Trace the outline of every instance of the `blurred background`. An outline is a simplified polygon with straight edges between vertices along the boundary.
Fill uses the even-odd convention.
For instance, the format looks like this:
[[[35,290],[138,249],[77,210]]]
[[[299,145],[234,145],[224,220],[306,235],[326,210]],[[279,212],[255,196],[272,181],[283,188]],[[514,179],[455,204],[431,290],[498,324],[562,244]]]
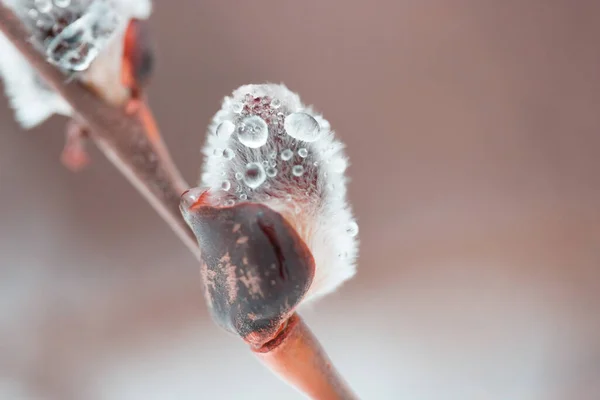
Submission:
[[[402,1],[306,0],[299,2],[260,1],[246,2],[175,0],[156,2],[152,21],[158,64],[149,98],[172,154],[189,182],[196,181],[206,126],[225,95],[244,83],[283,82],[322,112],[345,143],[351,160],[349,194],[360,224],[361,254],[356,278],[303,314],[339,369],[363,399],[455,399],[600,400],[600,206],[600,2],[559,0],[503,1],[458,0]],[[220,331],[211,321],[202,298],[198,266],[194,258],[140,196],[99,152],[92,148],[93,165],[81,173],[70,173],[59,163],[65,120],[57,117],[29,133],[19,130],[3,96],[0,102],[0,399],[118,400],[157,399],[298,399],[302,398],[259,364],[241,341]]]

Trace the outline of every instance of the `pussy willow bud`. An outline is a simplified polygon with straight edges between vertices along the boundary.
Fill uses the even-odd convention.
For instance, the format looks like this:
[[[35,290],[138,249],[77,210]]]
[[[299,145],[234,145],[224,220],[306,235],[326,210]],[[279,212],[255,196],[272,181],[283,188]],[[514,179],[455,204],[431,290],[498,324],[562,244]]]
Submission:
[[[224,99],[221,110],[216,114],[209,129],[207,141],[203,149],[205,159],[200,187],[207,190],[206,202],[214,207],[231,207],[245,202],[262,204],[282,215],[308,247],[314,259],[315,267],[314,279],[303,301],[312,300],[334,290],[355,273],[358,228],[346,198],[346,169],[348,162],[343,150],[344,145],[336,139],[330,125],[322,116],[303,104],[297,95],[281,84],[244,85]]]
[[[85,83],[111,104],[120,104],[126,100],[129,95],[128,89],[121,84],[121,64],[123,60],[124,37],[129,22],[132,18],[145,19],[149,16],[152,7],[150,0],[3,0],[4,4],[12,9],[25,25],[31,35],[30,40],[49,62],[55,65],[65,73],[65,80],[78,79]],[[0,33],[0,75],[4,82],[6,92],[15,111],[16,118],[23,127],[30,128],[42,122],[53,114],[71,115],[72,111],[68,104],[45,84],[34,69],[20,53],[4,36]]]

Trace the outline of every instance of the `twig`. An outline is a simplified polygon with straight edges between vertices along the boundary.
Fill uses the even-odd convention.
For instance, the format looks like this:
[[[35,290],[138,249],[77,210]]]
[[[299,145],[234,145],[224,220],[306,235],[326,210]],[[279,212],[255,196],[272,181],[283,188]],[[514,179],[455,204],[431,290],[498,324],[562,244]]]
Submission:
[[[155,126],[150,113],[143,105],[135,114],[128,114],[124,110],[108,105],[76,80],[66,84],[64,75],[46,61],[27,39],[29,35],[20,20],[5,6],[0,3],[0,29],[19,50],[48,84],[68,102],[76,114],[76,118],[88,127],[93,140],[104,154],[143,195],[200,261],[201,255],[195,236],[184,221],[179,211],[180,195],[188,187],[173,162]],[[304,393],[315,399],[354,399],[355,397],[340,375],[336,371],[315,337],[297,314],[293,314],[284,324],[278,335],[270,342],[259,349],[252,349],[258,358],[275,373]]]
[[[124,110],[110,106],[78,82],[65,83],[66,77],[57,69],[48,63],[27,39],[30,35],[13,12],[4,5],[0,5],[0,29],[17,48],[50,86],[66,100],[77,113],[77,118],[83,121],[90,130],[91,137],[105,155],[141,193],[195,255],[200,260],[200,253],[195,237],[182,219],[179,210],[179,196],[188,186],[173,163],[165,146],[160,137],[151,140],[142,122],[142,118],[148,118],[145,108],[132,115],[128,115]]]

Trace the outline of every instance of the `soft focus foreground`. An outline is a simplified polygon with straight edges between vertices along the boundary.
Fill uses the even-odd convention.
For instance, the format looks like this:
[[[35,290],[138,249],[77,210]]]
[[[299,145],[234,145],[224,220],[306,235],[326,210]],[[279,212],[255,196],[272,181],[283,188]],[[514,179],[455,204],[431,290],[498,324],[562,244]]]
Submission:
[[[311,0],[287,9],[273,2],[230,5],[179,1],[176,7],[157,2],[152,20],[159,64],[149,98],[174,157],[190,182],[196,179],[205,127],[225,94],[245,82],[282,81],[323,112],[346,145],[351,161],[349,194],[360,224],[361,252],[357,277],[303,314],[340,371],[364,399],[596,399],[600,397],[600,158],[599,71],[600,55],[597,45],[600,5],[594,2],[532,1],[512,6],[471,1],[345,3]],[[239,340],[226,335],[211,322],[203,303],[197,263],[162,221],[107,161],[94,151],[92,167],[76,175],[59,165],[64,121],[56,119],[30,133],[19,131],[3,98],[0,119],[0,399],[99,399],[294,398],[294,393],[260,366]]]

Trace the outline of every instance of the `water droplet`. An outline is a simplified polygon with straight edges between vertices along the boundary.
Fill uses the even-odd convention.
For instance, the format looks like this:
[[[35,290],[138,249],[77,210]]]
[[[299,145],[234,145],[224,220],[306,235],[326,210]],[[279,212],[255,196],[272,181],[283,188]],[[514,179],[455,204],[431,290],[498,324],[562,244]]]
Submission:
[[[213,155],[216,157],[222,157],[223,155],[223,149],[219,148],[215,148],[213,152]]]
[[[298,177],[303,175],[304,171],[304,167],[301,165],[296,165],[292,168],[292,172],[294,176]]]
[[[228,160],[232,160],[235,156],[235,154],[233,150],[229,148],[226,148],[223,152],[223,157]]]
[[[224,204],[225,206],[230,207],[234,205],[235,203],[236,202],[232,199],[229,199],[224,202]]]
[[[317,161],[316,161],[312,164],[316,167],[320,166],[319,165],[319,162]]]
[[[235,189],[236,194],[237,193],[241,193],[243,189],[241,185],[237,185]]]
[[[285,161],[286,161],[290,160],[293,156],[293,152],[289,149],[285,149],[287,150],[282,151],[281,155],[281,159]]]
[[[268,167],[269,166],[269,162],[266,160],[262,162],[262,163],[264,167]]]
[[[235,125],[230,121],[225,121],[223,122],[217,126],[216,131],[216,136],[220,139],[226,140],[232,135],[235,130]]]
[[[241,180],[243,178],[243,174],[239,172],[237,172],[236,174],[235,172],[235,177],[237,180]]]
[[[318,123],[315,118],[308,114],[300,112],[289,114],[285,119],[284,127],[288,135],[296,139],[307,142],[312,142],[317,140],[320,135],[320,128]]]
[[[271,167],[269,168],[267,168],[266,172],[267,176],[271,177],[275,177],[277,174],[277,170],[275,168]]]
[[[245,184],[249,187],[254,189],[260,186],[266,179],[266,175],[263,166],[259,163],[248,163],[246,167],[245,173],[243,179]]]
[[[298,155],[303,158],[307,157],[308,153],[308,150],[305,148],[300,148],[298,151]]]
[[[54,0],[54,3],[57,7],[64,8],[68,7],[71,3],[71,0]]]
[[[269,154],[269,158],[274,159],[277,157],[277,152],[274,151]]]
[[[269,166],[274,168],[274,166],[275,168],[277,164],[275,160],[273,160],[269,162]]]
[[[341,158],[334,158],[331,163],[331,167],[332,171],[338,173],[343,173],[346,169],[347,167],[347,163],[345,159]]]
[[[51,0],[34,0],[34,4],[36,8],[39,12],[46,13],[50,12],[52,8],[52,4]]]
[[[227,180],[226,180],[221,183],[221,189],[228,191],[231,187],[231,183]]]
[[[351,237],[355,237],[358,234],[359,230],[358,224],[354,221],[353,221],[349,223],[346,229],[346,231]]]
[[[291,201],[292,199],[292,198],[291,194],[287,194],[286,197],[286,201]]]
[[[241,200],[247,200],[248,197],[247,196],[245,193],[243,193],[239,196]]]
[[[249,116],[244,119],[238,130],[238,140],[244,145],[250,148],[258,148],[264,145],[267,141],[269,132],[268,131],[268,127],[264,120],[257,116]]]
[[[234,102],[231,106],[231,108],[233,112],[238,114],[242,112],[243,108],[244,108],[242,103],[240,102]]]
[[[273,98],[270,104],[271,107],[275,109],[278,109],[281,105],[281,101],[279,99],[275,98]]]

